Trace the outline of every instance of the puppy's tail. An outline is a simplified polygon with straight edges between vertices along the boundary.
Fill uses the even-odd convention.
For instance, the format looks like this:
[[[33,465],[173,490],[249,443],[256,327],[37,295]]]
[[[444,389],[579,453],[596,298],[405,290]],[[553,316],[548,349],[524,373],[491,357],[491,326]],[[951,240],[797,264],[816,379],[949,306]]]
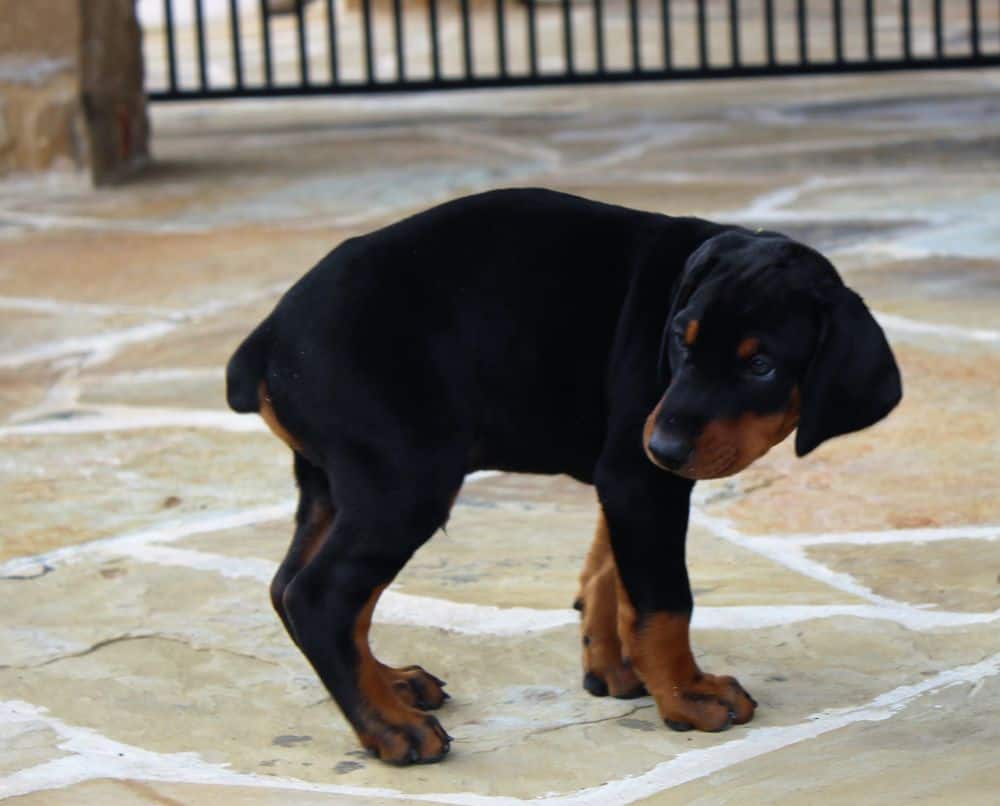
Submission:
[[[266,371],[269,350],[271,323],[268,318],[248,336],[238,348],[228,362],[226,370],[226,391],[227,401],[230,408],[239,413],[254,413],[260,410],[259,388]]]

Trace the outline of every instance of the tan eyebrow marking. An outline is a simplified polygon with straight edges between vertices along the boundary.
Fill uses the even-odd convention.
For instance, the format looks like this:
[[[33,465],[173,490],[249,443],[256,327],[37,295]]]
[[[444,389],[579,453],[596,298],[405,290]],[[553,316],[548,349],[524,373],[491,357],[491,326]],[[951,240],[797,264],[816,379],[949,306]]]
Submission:
[[[752,336],[741,341],[737,348],[737,353],[740,358],[745,359],[749,358],[755,354],[759,349],[760,345],[760,340]]]
[[[684,342],[687,346],[691,346],[697,338],[700,324],[699,320],[693,319],[687,323],[684,335]]]

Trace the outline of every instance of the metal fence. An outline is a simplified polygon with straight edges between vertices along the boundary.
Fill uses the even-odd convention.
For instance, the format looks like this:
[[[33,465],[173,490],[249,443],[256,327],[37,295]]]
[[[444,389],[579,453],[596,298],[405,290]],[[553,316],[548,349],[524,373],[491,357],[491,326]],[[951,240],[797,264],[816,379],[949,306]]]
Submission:
[[[391,91],[880,71],[1000,65],[1000,0],[139,0],[139,12],[144,31],[147,87],[152,101],[258,96],[366,93]]]

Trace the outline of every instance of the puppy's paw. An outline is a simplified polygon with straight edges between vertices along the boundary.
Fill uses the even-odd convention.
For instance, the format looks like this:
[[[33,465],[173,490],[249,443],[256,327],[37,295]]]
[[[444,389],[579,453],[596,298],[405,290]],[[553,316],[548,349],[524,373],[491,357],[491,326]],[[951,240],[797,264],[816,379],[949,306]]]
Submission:
[[[385,716],[372,712],[364,718],[364,729],[358,733],[363,746],[381,760],[396,765],[432,763],[442,760],[449,751],[451,738],[444,730],[436,718],[416,710],[407,708],[402,720],[397,717],[391,720]]]
[[[583,679],[583,688],[591,694],[599,697],[610,696],[622,699],[631,699],[648,695],[646,688],[629,664],[619,659],[615,659],[599,663],[600,656],[595,653],[585,653],[585,671]]]
[[[426,711],[440,708],[451,697],[444,690],[445,682],[416,665],[397,668],[382,666],[382,672],[393,691],[404,705]]]
[[[668,727],[678,731],[697,730],[715,732],[726,730],[733,724],[745,724],[753,718],[757,703],[733,677],[699,674],[687,681],[677,682],[663,690],[653,693],[661,716]]]

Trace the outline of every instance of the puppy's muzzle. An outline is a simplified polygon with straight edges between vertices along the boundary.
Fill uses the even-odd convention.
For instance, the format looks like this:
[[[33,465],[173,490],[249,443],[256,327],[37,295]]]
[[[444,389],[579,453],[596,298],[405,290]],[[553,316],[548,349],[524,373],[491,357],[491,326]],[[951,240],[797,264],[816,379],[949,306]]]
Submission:
[[[687,464],[694,449],[694,440],[689,436],[679,431],[654,428],[647,445],[648,450],[655,462],[665,469],[672,471],[678,471]]]

